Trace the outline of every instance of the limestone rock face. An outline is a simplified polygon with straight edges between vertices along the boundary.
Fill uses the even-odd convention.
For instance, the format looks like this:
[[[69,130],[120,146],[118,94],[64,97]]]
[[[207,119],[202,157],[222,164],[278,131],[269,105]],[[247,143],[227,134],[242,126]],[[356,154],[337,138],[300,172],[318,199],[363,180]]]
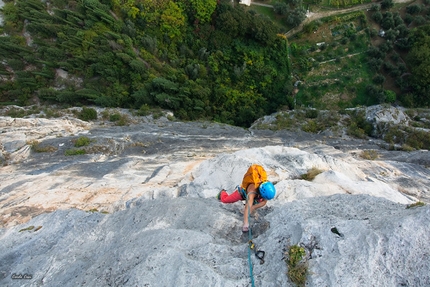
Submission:
[[[0,179],[0,286],[249,286],[251,281],[248,257],[249,234],[242,233],[243,203],[222,204],[215,197],[222,188],[232,192],[251,163],[264,165],[277,190],[276,198],[252,215],[251,224],[253,243],[266,252],[265,263],[261,264],[251,253],[251,260],[256,286],[293,286],[286,274],[285,252],[291,244],[305,247],[308,269],[307,286],[430,286],[429,205],[410,207],[418,201],[430,203],[430,172],[427,164],[430,160],[428,151],[405,152],[381,150],[375,141],[329,138],[305,133],[250,130],[210,123],[180,123],[161,119],[157,121],[148,119],[123,127],[110,126],[65,118],[50,120],[0,118],[0,136],[3,158]],[[83,135],[91,140],[83,155],[67,156],[66,151],[74,148],[74,142]],[[381,155],[377,160],[366,160],[360,157],[360,151],[374,149]],[[321,172],[311,181],[301,179],[312,168]],[[34,139],[41,145],[38,152],[27,143]]]
[[[34,218],[26,224],[1,230],[0,265],[2,286],[107,286],[111,285],[128,286],[249,286],[250,278],[247,247],[248,235],[241,232],[241,204],[224,205],[211,198],[199,198],[182,197],[174,199],[138,200],[129,208],[110,214],[86,212],[74,209],[60,210]],[[260,211],[259,219],[253,221],[253,241],[259,250],[265,251],[265,263],[260,265],[258,259],[252,255],[253,273],[256,286],[294,286],[286,277],[285,249],[290,245],[299,244],[306,249],[309,267],[308,286],[426,286],[430,285],[429,234],[430,207],[405,209],[404,205],[368,195],[335,195],[304,199],[286,203],[274,203],[271,207]],[[11,278],[11,274],[31,274],[32,280],[17,280]],[[27,226],[34,226],[33,230],[19,232]]]
[[[404,108],[398,108],[390,106],[391,107],[384,107],[380,105],[375,106],[369,107],[366,110],[366,117],[372,121],[377,125],[381,123],[389,123],[397,125],[397,124],[408,125],[410,119],[408,115],[404,113]]]

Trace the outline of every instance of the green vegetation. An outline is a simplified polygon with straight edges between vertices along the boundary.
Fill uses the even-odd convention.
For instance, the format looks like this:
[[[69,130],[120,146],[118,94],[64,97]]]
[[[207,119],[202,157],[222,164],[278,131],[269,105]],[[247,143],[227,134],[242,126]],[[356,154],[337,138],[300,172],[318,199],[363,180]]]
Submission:
[[[20,231],[18,232],[29,231],[34,229],[34,226],[29,226],[29,227],[22,229],[18,230]]]
[[[78,115],[78,118],[85,121],[96,120],[97,118],[97,112],[95,109],[91,108],[83,107],[81,111]]]
[[[14,118],[23,118],[29,115],[36,114],[40,113],[38,112],[40,111],[36,109],[35,110],[33,106],[32,109],[28,110],[28,109],[12,107],[5,113],[5,116],[8,116]]]
[[[74,141],[74,146],[77,147],[81,147],[89,145],[91,143],[91,139],[89,139],[89,138],[85,136],[82,136],[80,137]]]
[[[425,206],[425,203],[420,201],[417,202],[412,204],[407,205],[406,208],[407,209],[413,208],[416,207],[420,207]]]
[[[379,156],[376,150],[365,150],[360,153],[360,157],[367,160],[374,160],[378,158]]]
[[[365,54],[370,44],[370,39],[366,33],[367,23],[366,18],[363,12],[354,12],[348,14],[330,17],[315,21],[307,25],[302,32],[297,35],[291,45],[293,60],[293,71],[304,84],[299,85],[296,100],[297,105],[311,106],[315,108],[337,110],[361,104],[369,105],[377,103],[366,94],[366,87],[371,80],[368,67],[364,64]]]
[[[48,152],[54,152],[58,150],[59,149],[53,146],[47,145],[43,145],[38,142],[38,141],[35,140],[28,143],[32,148],[32,150],[39,153]]]
[[[3,32],[7,34],[0,40],[0,74],[5,80],[0,82],[0,102],[13,102],[20,105],[28,104],[35,96],[44,102],[74,105],[93,105],[139,109],[144,105],[172,110],[177,118],[184,120],[207,119],[243,126],[247,126],[262,115],[274,112],[280,106],[290,104],[284,90],[291,82],[287,53],[288,41],[283,37],[278,36],[279,28],[269,19],[242,5],[231,6],[230,1],[203,0],[148,1],[144,0],[55,1],[49,2],[49,14],[47,3],[36,0],[18,0],[6,3],[3,9],[4,19]],[[84,120],[95,120],[94,112],[84,109],[80,117]],[[26,20],[25,30],[30,34],[25,38],[22,34]]]
[[[408,127],[388,125],[387,130],[384,136],[384,140],[389,143],[401,145],[407,150],[412,148],[415,149],[430,149],[430,134],[428,131],[416,129]]]
[[[65,155],[68,156],[82,155],[86,154],[86,151],[83,149],[69,149],[65,151]]]
[[[307,171],[307,173],[301,175],[301,179],[302,179],[306,180],[311,181],[319,174],[320,174],[324,171],[315,167],[313,167]]]
[[[287,274],[289,279],[297,286],[305,286],[307,273],[308,273],[308,266],[306,262],[305,257],[306,253],[304,248],[297,245],[293,245],[288,248],[288,254],[286,262],[287,262],[288,270]]]
[[[428,1],[424,1],[423,5],[411,4],[407,6],[393,7],[392,1],[384,0],[381,4],[381,9],[391,9],[387,11],[379,11],[376,6],[371,15],[371,21],[380,27],[384,32],[383,37],[373,32],[371,36],[377,44],[369,48],[367,53],[368,57],[367,61],[374,75],[374,84],[368,86],[368,92],[373,94],[377,99],[379,103],[386,102],[392,102],[399,101],[403,106],[410,107],[422,107],[430,105],[430,99],[428,96],[428,90],[430,89],[429,72],[428,68],[430,61],[428,56],[430,52],[430,28],[427,15],[429,7]]]
[[[276,120],[269,124],[258,124],[255,128],[261,129],[282,130],[302,130],[308,132],[317,133],[327,129],[337,129],[338,123],[340,119],[339,113],[335,112],[325,111],[321,111],[314,109],[297,109],[290,111],[277,113]]]
[[[348,7],[361,4],[369,3],[372,1],[370,0],[319,0],[315,1],[320,4],[319,5],[328,7],[341,8]]]
[[[363,110],[348,110],[347,112],[350,116],[348,120],[347,121],[347,134],[354,137],[364,139],[372,135],[373,129],[373,128],[372,124],[367,121],[365,117],[365,114]]]
[[[324,6],[339,8],[371,2],[367,0],[329,0],[313,1],[281,0],[272,2],[273,8],[233,4],[228,0],[158,0],[98,0],[64,1],[15,0],[6,2],[2,10],[4,18],[0,47],[0,105],[26,105],[34,101],[83,107],[78,115],[83,121],[97,120],[97,110],[85,106],[120,107],[130,109],[134,115],[158,117],[163,115],[162,109],[169,109],[175,114],[168,119],[191,120],[204,119],[247,127],[259,117],[281,110],[299,110],[294,116],[300,115],[302,107],[341,112],[347,108],[385,103],[393,103],[412,108],[429,106],[430,75],[429,71],[430,31],[428,17],[430,2],[394,5],[392,0],[374,3],[369,11],[357,11],[319,19],[304,26],[302,31],[287,39],[283,33],[300,24],[305,18],[305,8],[318,13]],[[276,125],[269,125],[271,129],[298,129],[313,133],[336,127],[336,116],[327,121],[328,116],[309,109],[301,122],[295,121],[291,115],[279,115]],[[385,140],[408,149],[425,148],[429,146],[425,132],[414,129],[397,132],[388,130]],[[347,123],[349,135],[360,138],[374,135],[373,127],[359,115],[352,115]],[[130,119],[117,113],[102,116],[117,125],[129,125]],[[414,128],[429,128],[429,119],[413,121]],[[24,117],[30,113],[19,109],[10,109],[9,116]],[[62,115],[51,110],[37,111],[48,117],[56,117]],[[380,28],[385,32],[379,36]]]

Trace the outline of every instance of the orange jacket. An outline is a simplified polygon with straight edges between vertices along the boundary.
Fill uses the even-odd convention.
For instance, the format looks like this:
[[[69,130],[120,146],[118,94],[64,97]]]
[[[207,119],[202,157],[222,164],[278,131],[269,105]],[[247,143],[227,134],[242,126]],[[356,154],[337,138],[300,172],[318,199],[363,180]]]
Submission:
[[[259,165],[254,164],[249,167],[249,168],[245,175],[244,175],[241,187],[246,190],[250,184],[254,184],[256,188],[258,188],[262,182],[268,181],[267,180],[267,174],[263,167]]]

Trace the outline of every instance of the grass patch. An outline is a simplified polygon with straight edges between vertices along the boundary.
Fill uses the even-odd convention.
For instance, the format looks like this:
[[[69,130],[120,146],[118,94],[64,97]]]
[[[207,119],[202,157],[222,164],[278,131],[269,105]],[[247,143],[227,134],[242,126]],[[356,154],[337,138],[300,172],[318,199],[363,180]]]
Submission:
[[[308,266],[306,262],[305,257],[306,253],[304,248],[297,245],[293,245],[288,248],[288,252],[286,262],[288,267],[288,271],[287,273],[288,277],[295,285],[300,287],[305,286],[307,273],[308,273]]]
[[[79,112],[78,117],[80,119],[84,121],[97,120],[97,112],[95,109],[91,108],[83,107],[81,111]]]
[[[313,167],[307,171],[307,173],[301,175],[301,179],[308,180],[308,181],[312,181],[317,175],[322,173],[323,171],[323,170]]]
[[[83,149],[70,149],[65,151],[65,155],[68,156],[82,155],[86,154],[86,151]]]
[[[19,108],[11,107],[5,114],[5,115],[13,118],[23,118],[28,115],[33,114],[31,113],[30,113],[24,109],[23,108]]]
[[[426,131],[413,128],[396,125],[389,125],[385,133],[383,138],[386,142],[400,145],[408,151],[415,149],[419,150],[422,149],[430,150],[430,133]]]
[[[28,142],[27,144],[31,146],[32,150],[38,153],[49,152],[54,152],[58,150],[59,149],[53,146],[49,146],[51,145],[44,146],[37,141],[35,140],[32,141]]]
[[[406,144],[403,144],[401,147],[402,151],[405,151],[410,152],[415,150],[416,149]]]
[[[258,14],[266,16],[277,26],[284,32],[290,29],[292,27],[288,27],[286,23],[285,17],[280,16],[275,13],[273,8],[269,7],[254,5],[247,9],[249,9],[254,11]]]
[[[130,125],[130,120],[128,116],[126,115],[119,115],[119,117],[115,117],[114,119],[115,119],[114,121],[117,126],[126,126]]]
[[[29,227],[19,230],[19,232],[28,231],[35,229],[34,228],[34,226],[29,226]]]
[[[406,208],[407,209],[418,207],[426,206],[424,205],[426,204],[420,201],[417,202],[412,204],[407,205]]]
[[[74,140],[74,146],[76,147],[80,147],[87,146],[92,142],[89,138],[85,136],[82,136],[78,138],[79,139]]]
[[[338,8],[342,8],[349,7],[362,4],[369,3],[372,1],[370,0],[327,0],[322,0],[320,3],[321,6],[331,7]],[[312,3],[309,4],[313,4],[313,1]]]
[[[62,116],[62,113],[60,111],[53,109],[49,108],[45,108],[44,110],[43,108],[43,112],[46,118],[58,118]]]
[[[367,160],[374,160],[378,158],[379,156],[376,150],[365,150],[360,153],[360,157]]]

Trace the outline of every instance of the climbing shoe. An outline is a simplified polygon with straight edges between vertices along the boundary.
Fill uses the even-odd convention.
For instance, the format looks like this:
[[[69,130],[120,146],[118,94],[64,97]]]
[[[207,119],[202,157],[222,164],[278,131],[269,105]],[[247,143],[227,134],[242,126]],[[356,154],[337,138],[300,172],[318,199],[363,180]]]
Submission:
[[[225,193],[226,191],[227,190],[223,189],[217,194],[216,198],[219,200],[221,200],[221,194],[224,190]]]

